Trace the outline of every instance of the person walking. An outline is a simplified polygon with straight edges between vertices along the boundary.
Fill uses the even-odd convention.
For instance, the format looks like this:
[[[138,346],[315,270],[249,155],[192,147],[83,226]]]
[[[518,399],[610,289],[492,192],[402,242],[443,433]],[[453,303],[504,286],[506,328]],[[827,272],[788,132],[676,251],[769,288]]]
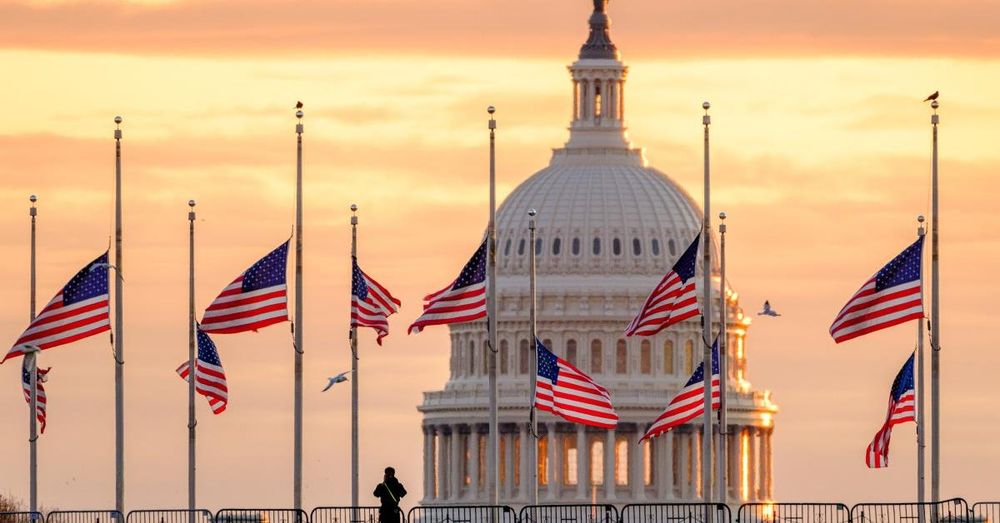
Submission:
[[[407,494],[404,487],[395,476],[395,469],[392,467],[385,467],[383,482],[377,485],[373,493],[374,496],[380,498],[381,504],[379,510],[379,523],[399,523],[399,500]]]

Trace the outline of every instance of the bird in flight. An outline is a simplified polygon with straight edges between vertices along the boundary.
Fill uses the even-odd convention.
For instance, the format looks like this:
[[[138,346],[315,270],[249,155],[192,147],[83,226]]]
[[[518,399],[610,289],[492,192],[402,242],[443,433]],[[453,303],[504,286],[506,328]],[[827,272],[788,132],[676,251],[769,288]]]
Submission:
[[[781,316],[781,314],[772,309],[769,303],[769,301],[765,301],[763,306],[763,310],[756,315],[763,315],[770,316],[774,317]]]
[[[328,382],[326,386],[321,392],[325,392],[338,383],[348,381],[347,374],[351,371],[346,371],[332,377],[328,377]]]
[[[302,109],[303,107],[303,103],[300,101],[298,101],[296,105],[296,109]]]
[[[936,91],[934,93],[927,97],[924,101],[924,102],[937,100],[939,93],[940,92]]]

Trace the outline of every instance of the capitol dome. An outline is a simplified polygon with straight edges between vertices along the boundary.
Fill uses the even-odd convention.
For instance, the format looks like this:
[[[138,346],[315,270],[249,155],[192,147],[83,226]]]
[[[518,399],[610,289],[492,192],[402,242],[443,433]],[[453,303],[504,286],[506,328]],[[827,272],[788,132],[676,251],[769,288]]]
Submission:
[[[499,503],[517,507],[530,503],[529,456],[537,440],[540,503],[612,503],[701,501],[701,459],[701,417],[640,445],[639,439],[702,361],[702,327],[697,316],[648,337],[625,337],[623,331],[655,286],[701,230],[702,212],[690,195],[668,176],[646,164],[642,149],[631,145],[625,127],[625,87],[628,70],[610,36],[607,0],[595,0],[587,38],[569,72],[574,86],[569,141],[553,151],[549,165],[524,180],[497,209],[497,358],[499,421]],[[426,392],[419,408],[424,418],[424,505],[480,504],[489,502],[487,464],[489,433],[488,346],[485,320],[450,325],[450,375],[442,390]],[[720,282],[716,253],[712,252],[712,331],[723,330],[718,312],[723,298],[727,306],[726,334],[728,423],[726,430],[725,493],[729,504],[772,500],[771,463],[775,408],[769,392],[754,390],[748,379],[746,334],[751,321],[742,312],[736,291]],[[557,355],[573,364],[609,390],[620,422],[613,430],[573,424],[545,412],[538,415],[538,439],[529,434],[531,358],[529,263],[535,253],[537,284],[536,331],[539,339]],[[535,246],[529,241],[528,209],[537,210]]]

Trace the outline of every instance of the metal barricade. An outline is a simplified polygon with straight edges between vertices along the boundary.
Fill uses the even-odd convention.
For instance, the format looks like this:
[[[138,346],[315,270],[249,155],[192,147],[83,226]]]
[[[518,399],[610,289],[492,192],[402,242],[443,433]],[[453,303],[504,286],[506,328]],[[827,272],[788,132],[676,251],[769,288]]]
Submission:
[[[717,503],[672,503],[654,504],[630,504],[623,507],[620,513],[620,522],[625,523],[703,523],[707,521],[711,523],[731,523],[731,513],[728,505]]]
[[[406,517],[407,523],[518,523],[517,513],[512,507],[501,505],[456,505],[446,506],[422,506],[411,508]]]
[[[551,505],[528,505],[521,509],[519,523],[618,523],[618,512],[614,505],[606,504],[574,504],[560,505],[555,504]]]
[[[309,517],[304,511],[295,509],[238,508],[237,508],[229,508],[218,510],[213,523],[309,523]]]
[[[844,504],[838,503],[750,503],[739,506],[737,517],[738,523],[852,523],[851,514],[851,508]]]
[[[970,523],[1000,523],[1000,502],[977,502],[972,506],[970,514]]]
[[[79,510],[77,511],[57,511],[49,512],[45,519],[46,523],[125,523],[125,518],[118,510]]]
[[[851,510],[852,523],[968,523],[969,517],[969,510],[966,501],[960,498],[956,498],[933,503],[863,503],[854,505]]]
[[[349,506],[331,507],[327,507],[316,507],[310,513],[310,523],[379,523],[379,506]],[[405,523],[406,519],[401,511],[397,508],[397,521],[401,523]]]
[[[12,512],[4,512],[0,511],[0,523],[43,523],[45,518],[43,514],[39,512],[22,511]]]
[[[138,510],[130,511],[126,517],[126,523],[213,523],[213,516],[211,512],[207,510],[201,509],[190,510],[186,509],[171,509],[151,510]]]

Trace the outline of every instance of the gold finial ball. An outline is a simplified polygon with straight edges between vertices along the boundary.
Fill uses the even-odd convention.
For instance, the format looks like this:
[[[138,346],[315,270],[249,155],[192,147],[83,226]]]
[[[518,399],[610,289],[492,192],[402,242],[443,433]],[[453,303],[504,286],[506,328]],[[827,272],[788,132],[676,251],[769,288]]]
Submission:
[[[917,220],[919,223],[923,223],[925,220],[925,219],[924,215],[918,215]]]
[[[297,119],[302,119],[304,115],[303,111],[299,110],[297,111],[296,111],[295,115]]]
[[[196,203],[197,202],[193,199],[192,199],[188,201],[189,208],[190,207],[195,207]]]
[[[123,118],[120,116],[115,116],[114,119],[114,123],[116,124],[120,124],[123,122]]]
[[[936,110],[939,106],[939,102],[937,100],[933,100],[931,104],[931,107]]]
[[[537,211],[536,210],[532,208],[533,209],[529,209],[528,212],[529,217],[534,217],[537,215]]]
[[[355,204],[351,204],[350,209],[352,212],[356,212],[358,208],[359,207]]]
[[[703,109],[707,111],[708,110],[709,110],[711,106],[710,102],[706,101],[702,104]]]
[[[494,106],[490,105],[489,107],[488,105],[487,112],[491,115],[495,113],[496,110]]]
[[[725,220],[727,217],[726,211],[725,213],[724,211],[719,213],[719,217],[721,220]]]
[[[29,196],[29,200],[33,205],[36,201],[37,203],[37,196],[33,194]]]

